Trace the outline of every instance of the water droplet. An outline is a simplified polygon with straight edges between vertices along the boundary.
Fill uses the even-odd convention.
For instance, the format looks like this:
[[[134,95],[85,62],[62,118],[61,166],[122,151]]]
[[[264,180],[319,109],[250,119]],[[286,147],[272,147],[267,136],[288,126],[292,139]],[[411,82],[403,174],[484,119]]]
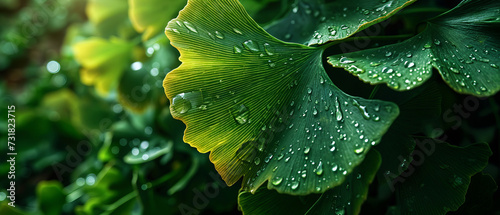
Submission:
[[[317,109],[314,107],[313,110],[313,114],[315,117],[318,113]]]
[[[316,168],[315,173],[318,175],[322,175],[323,171],[322,163],[321,160]]]
[[[332,171],[335,172],[338,170],[338,165],[336,164],[332,167]]]
[[[191,102],[187,99],[185,97],[185,93],[182,93],[177,95],[173,98],[172,103],[170,107],[172,115],[175,117],[177,117],[189,111],[192,107],[192,106]]]
[[[259,157],[255,157],[254,161],[255,165],[259,165],[260,163],[260,158]]]
[[[392,54],[392,52],[386,52],[385,56],[388,57],[390,57]]]
[[[264,43],[264,49],[267,55],[270,56],[274,55],[273,51],[272,50],[272,46],[271,48],[270,44],[266,43]]]
[[[499,68],[498,65],[494,64],[490,64],[491,67],[494,68],[498,69]]]
[[[242,125],[248,122],[249,118],[249,109],[244,105],[243,104],[235,106],[231,112],[232,115],[234,119],[238,124]]]
[[[378,62],[370,62],[370,66],[375,67],[379,66],[380,65],[382,64]]]
[[[323,77],[321,75],[320,80],[320,84],[324,84],[325,81]]]
[[[302,170],[304,171],[300,172],[302,178],[306,178],[307,177],[307,173],[306,170]]]
[[[243,35],[243,34],[239,29],[233,28],[233,31],[238,34]]]
[[[308,154],[310,152],[311,148],[309,147],[305,147],[304,150],[304,154]]]
[[[342,113],[340,109],[340,105],[338,101],[338,99],[337,97],[335,102],[336,112],[336,117],[337,121],[341,121],[343,118]]]
[[[183,22],[187,29],[191,31],[191,32],[198,33],[198,32],[195,26],[192,24],[186,21]]]
[[[244,42],[243,45],[245,48],[246,49],[250,51],[256,52],[260,51],[259,47],[256,42],[255,42],[251,40],[248,40]]]
[[[432,47],[431,44],[426,43],[426,45],[425,43],[423,47],[426,49],[428,49]]]
[[[441,41],[437,39],[434,39],[434,44],[436,45],[440,45],[441,43]]]
[[[363,153],[365,149],[363,145],[360,145],[356,147],[354,151],[356,155],[359,155]]]
[[[453,73],[458,74],[460,74],[460,71],[457,69],[453,67],[450,67],[450,69]]]
[[[224,39],[224,35],[218,31],[215,31],[215,36],[220,39]]]
[[[272,184],[276,186],[280,185],[283,179],[280,177],[274,177],[271,182]]]
[[[341,57],[340,59],[340,63],[345,64],[353,63],[356,62],[356,61],[348,59],[347,57]]]
[[[310,94],[312,93],[312,89],[311,88],[307,88],[307,93]]]
[[[366,110],[366,106],[361,106],[358,102],[357,100],[353,100],[353,105],[357,107],[361,114],[362,114],[363,118],[368,119],[370,119],[370,117],[367,111]]]
[[[291,188],[292,190],[296,190],[299,186],[299,182],[295,181],[291,182]]]
[[[238,54],[242,53],[241,47],[240,49],[238,46],[234,46],[233,48],[233,52],[234,54]]]

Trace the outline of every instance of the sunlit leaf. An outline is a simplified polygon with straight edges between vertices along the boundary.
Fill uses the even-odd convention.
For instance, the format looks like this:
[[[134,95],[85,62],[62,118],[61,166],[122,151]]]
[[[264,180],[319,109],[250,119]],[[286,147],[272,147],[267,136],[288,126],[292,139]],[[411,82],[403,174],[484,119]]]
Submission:
[[[297,214],[359,214],[361,206],[366,199],[369,185],[373,180],[381,162],[380,154],[375,151],[370,151],[367,155],[366,159],[348,176],[342,185],[326,191],[322,195],[312,194],[305,196],[296,196],[280,194],[273,190],[269,190],[265,188],[259,188],[255,194],[245,191],[240,192],[238,198],[240,207],[244,214],[248,215],[254,214],[258,215]]]
[[[100,38],[91,38],[73,45],[73,50],[75,54],[75,58],[82,66],[80,72],[81,82],[87,85],[95,86],[98,92],[105,95],[112,89],[116,88],[118,80],[126,67],[127,67],[131,57],[131,51],[134,45],[123,40],[115,38],[113,39],[107,40]]]
[[[321,44],[331,41],[344,39],[374,24],[381,22],[385,20],[403,8],[417,0],[373,0],[369,1],[363,0],[339,0],[335,1],[315,0],[297,0],[292,6],[291,10],[280,20],[266,28],[270,34],[284,41],[295,42],[308,45]]]
[[[184,140],[203,153],[211,152],[210,158],[225,181],[231,185],[244,175],[243,186],[253,192],[269,179],[268,187],[281,193],[304,194],[323,191],[341,184],[349,173],[360,164],[371,146],[379,142],[382,136],[399,112],[398,107],[392,103],[349,96],[336,87],[327,76],[322,66],[321,56],[323,49],[282,42],[269,35],[252,20],[236,0],[192,0],[177,18],[169,22],[165,32],[172,43],[180,52],[182,65],[168,74],[164,82],[166,95],[172,102],[170,109],[173,117],[181,120],[187,125]]]
[[[372,49],[329,57],[329,63],[336,67],[342,67],[366,82],[373,84],[383,83],[395,90],[409,90],[419,86],[431,77],[433,67],[438,69],[445,82],[457,92],[479,96],[491,96],[500,90],[500,32],[496,29],[500,28],[500,2],[493,0],[484,0],[472,1],[466,0],[450,11],[428,22],[426,30],[414,37],[400,43]]]
[[[428,139],[420,139],[416,144],[422,146],[418,151],[418,155],[414,155],[414,160],[406,172],[396,179],[396,183],[398,204],[395,210],[396,214],[401,214],[401,212],[407,212],[417,214],[445,214],[446,212],[456,210],[464,203],[468,187],[471,180],[471,176],[481,171],[487,165],[488,159],[492,152],[487,144],[476,144],[465,147],[461,147],[453,146],[447,143]]]
[[[130,7],[129,11],[129,15],[131,20],[134,27],[138,32],[143,33],[142,37],[143,41],[145,41],[164,31],[165,27],[170,19],[174,18],[180,9],[186,4],[186,0],[129,0]]]

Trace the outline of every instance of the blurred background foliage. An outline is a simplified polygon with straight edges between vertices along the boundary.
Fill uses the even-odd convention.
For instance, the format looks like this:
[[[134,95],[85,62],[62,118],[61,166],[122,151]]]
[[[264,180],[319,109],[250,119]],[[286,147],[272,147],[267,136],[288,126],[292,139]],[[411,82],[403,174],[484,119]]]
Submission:
[[[163,92],[162,82],[166,74],[180,64],[177,50],[171,47],[163,31],[168,21],[176,16],[187,0],[1,0],[0,4],[0,103],[4,114],[0,114],[0,127],[7,128],[6,106],[16,105],[16,209],[7,205],[7,175],[10,165],[4,162],[0,164],[1,185],[0,198],[0,214],[219,214],[238,214],[237,201],[239,185],[226,187],[209,161],[207,154],[201,154],[182,141],[184,124],[171,118],[168,101]],[[458,129],[451,131],[449,141],[458,143],[462,141],[494,143],[492,147],[494,153],[486,170],[498,181],[498,161],[499,125],[497,96],[489,101]],[[241,0],[251,16],[263,25],[284,14],[289,8],[291,0]],[[367,97],[372,88],[342,70],[325,67],[337,77],[333,81],[348,94]],[[388,31],[384,34],[411,33],[415,29],[417,17],[408,14],[393,18],[390,25],[398,32]],[[365,210],[385,211],[395,201],[393,196],[371,191]],[[447,108],[455,101],[462,101],[464,97],[450,93],[442,106]],[[457,5],[455,0],[441,5],[422,3],[426,7],[447,8]],[[7,136],[7,129],[1,129],[0,136],[5,140]],[[7,144],[0,144],[2,154],[7,151]],[[462,134],[462,128],[471,131],[467,137]],[[443,10],[428,10],[432,15]],[[496,111],[496,120],[490,117]],[[382,87],[380,92],[389,92]],[[480,189],[489,189],[475,184]]]

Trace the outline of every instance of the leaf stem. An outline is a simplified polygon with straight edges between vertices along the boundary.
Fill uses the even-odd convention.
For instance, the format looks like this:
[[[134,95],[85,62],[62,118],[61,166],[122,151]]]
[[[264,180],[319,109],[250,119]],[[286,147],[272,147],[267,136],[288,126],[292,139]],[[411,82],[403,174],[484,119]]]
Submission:
[[[373,99],[373,98],[378,91],[380,87],[380,85],[376,85],[373,89],[369,97],[369,99]]]

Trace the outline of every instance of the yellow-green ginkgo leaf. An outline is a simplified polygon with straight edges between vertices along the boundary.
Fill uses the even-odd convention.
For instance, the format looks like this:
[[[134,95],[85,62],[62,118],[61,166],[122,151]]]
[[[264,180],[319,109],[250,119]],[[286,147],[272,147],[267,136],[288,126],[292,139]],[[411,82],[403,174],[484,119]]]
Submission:
[[[106,94],[117,85],[117,81],[130,61],[133,44],[123,40],[114,38],[107,40],[95,37],[77,43],[73,45],[73,50],[75,54],[75,59],[82,65],[82,69],[80,71],[81,82],[90,86],[95,86],[97,91],[102,94]]]
[[[399,112],[398,107],[393,103],[376,100],[369,100],[345,94],[331,82],[322,65],[323,47],[313,48],[299,44],[285,43],[271,36],[252,20],[238,0],[189,0],[187,6],[182,10],[177,18],[169,22],[166,31],[172,45],[180,51],[181,66],[169,73],[164,80],[165,93],[172,103],[170,107],[173,117],[182,120],[187,126],[184,137],[185,141],[203,153],[211,152],[210,158],[223,178],[230,186],[243,177],[243,189],[253,192],[267,180],[269,189],[275,189],[279,192],[300,195],[318,193],[341,184],[349,173],[362,162],[370,147],[379,141]]]
[[[97,31],[103,36],[109,36],[114,34],[116,30],[118,30],[120,26],[127,22],[128,22],[127,13],[128,8],[128,4],[126,0],[89,0],[86,7],[86,13],[88,17],[90,22],[94,25]]]
[[[143,33],[142,37],[143,41],[145,41],[164,31],[164,29],[169,20],[173,18],[177,14],[179,9],[186,4],[186,0],[129,0],[130,7],[129,12],[129,16],[134,27],[138,32]]]

